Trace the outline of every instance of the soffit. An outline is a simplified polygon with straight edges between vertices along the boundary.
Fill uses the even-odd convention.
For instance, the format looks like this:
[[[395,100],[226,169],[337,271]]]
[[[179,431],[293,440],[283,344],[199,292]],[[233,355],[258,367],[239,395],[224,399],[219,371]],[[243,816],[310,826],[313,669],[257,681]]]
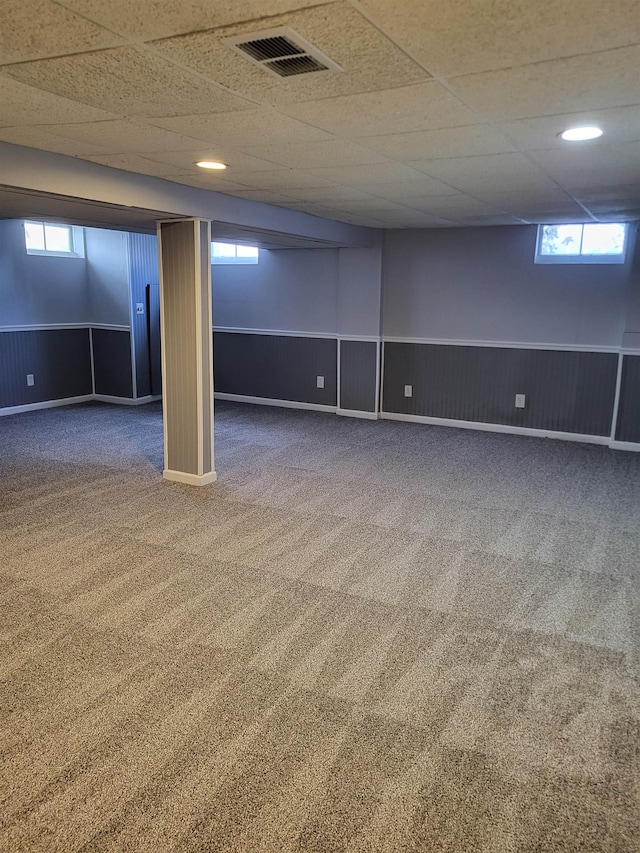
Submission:
[[[635,218],[640,208],[640,1],[552,0],[457,0],[451,4],[427,0],[193,0],[177,3],[166,0],[5,0],[0,11],[0,140],[84,158],[110,166],[360,224],[393,227],[421,227],[578,219]],[[224,38],[290,26],[344,68],[342,72],[277,79],[228,48]],[[606,130],[603,139],[570,147],[557,138],[563,128],[583,123],[598,123]],[[230,166],[225,173],[202,173],[193,162],[204,159],[221,159]]]

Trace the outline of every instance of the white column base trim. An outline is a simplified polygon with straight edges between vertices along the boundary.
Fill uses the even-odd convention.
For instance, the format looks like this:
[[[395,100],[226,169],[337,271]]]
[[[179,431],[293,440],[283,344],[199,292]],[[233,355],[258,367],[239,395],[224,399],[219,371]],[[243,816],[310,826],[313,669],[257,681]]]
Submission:
[[[22,405],[0,408],[0,416],[5,416],[37,410],[64,406],[94,401],[94,394],[89,394],[81,396],[36,402]]]
[[[609,443],[609,447],[612,449],[626,451],[636,452],[640,452],[640,443],[628,442],[614,440]]]
[[[378,420],[380,416],[377,412],[364,411],[360,410],[351,410],[338,408],[335,413],[341,416],[373,420]]]
[[[466,421],[400,413],[381,412],[382,419],[466,429],[527,436],[542,438],[547,438],[610,446],[610,436],[602,436],[581,434],[499,424]]]
[[[203,475],[199,475],[167,469],[163,469],[163,478],[175,482],[197,486],[204,486],[215,482],[217,478],[216,472],[209,472]]]
[[[95,394],[92,398],[96,401],[112,404],[132,406],[142,405],[162,398],[159,396],[153,396],[149,395],[144,397],[132,398],[125,398],[116,396],[99,394]]]
[[[278,407],[310,410],[331,413],[336,413],[338,407],[328,405],[303,402],[265,398],[245,395],[232,394],[223,392],[214,392],[214,399]]]

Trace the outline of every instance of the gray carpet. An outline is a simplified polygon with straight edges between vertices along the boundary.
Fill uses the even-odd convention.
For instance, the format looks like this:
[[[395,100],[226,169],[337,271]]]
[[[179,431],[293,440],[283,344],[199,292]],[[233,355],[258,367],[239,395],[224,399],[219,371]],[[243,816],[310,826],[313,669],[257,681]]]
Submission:
[[[216,406],[217,484],[202,489],[163,482],[160,406],[130,409],[94,404],[0,418],[1,851],[292,851],[363,853],[434,851],[498,853],[558,851],[629,853],[640,850],[640,612],[640,457],[593,446],[230,404]]]

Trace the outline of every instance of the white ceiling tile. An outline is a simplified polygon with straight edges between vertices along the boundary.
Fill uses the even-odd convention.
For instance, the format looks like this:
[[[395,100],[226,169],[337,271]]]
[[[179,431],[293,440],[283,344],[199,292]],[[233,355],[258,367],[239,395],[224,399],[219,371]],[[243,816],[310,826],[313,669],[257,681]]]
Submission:
[[[580,222],[589,219],[589,215],[586,213],[584,208],[576,204],[556,205],[552,207],[546,206],[529,205],[525,199],[520,204],[505,212],[528,222],[540,223],[559,222]]]
[[[492,215],[498,212],[494,206],[482,202],[468,195],[436,198],[425,201],[420,201],[416,199],[407,199],[407,205],[424,213],[445,218],[468,216]]]
[[[435,160],[421,162],[413,161],[411,165],[424,171],[438,179],[471,194],[476,187],[491,187],[508,191],[551,188],[556,185],[524,155],[519,153],[508,153],[501,155],[493,155]]]
[[[239,173],[259,173],[263,171],[271,172],[275,169],[282,168],[277,165],[242,153],[231,148],[216,147],[186,148],[188,141],[192,144],[196,141],[177,137],[183,141],[183,146],[176,146],[175,150],[150,150],[138,152],[153,160],[193,171],[197,174],[206,171],[194,165],[199,161],[204,160],[221,162],[228,167],[224,174],[229,180],[236,180]]]
[[[451,220],[445,218],[437,217],[417,211],[408,210],[406,211],[400,211],[386,212],[384,215],[385,226],[391,228],[399,227],[408,228],[420,228],[445,227],[451,224]]]
[[[572,223],[590,221],[589,215],[584,210],[577,218],[574,212],[564,212],[554,209],[546,212],[536,210],[528,211],[523,209],[521,218],[527,222],[533,224],[553,224]]]
[[[640,104],[638,81],[640,62],[640,45],[586,56],[581,56],[455,78],[450,81],[451,89],[467,103],[490,118],[501,120],[545,116],[620,106]]]
[[[640,203],[635,208],[631,208],[595,211],[593,213],[594,217],[600,222],[625,222],[634,223],[640,220]]]
[[[245,189],[251,189],[258,190],[263,189],[286,193],[291,189],[301,189],[331,186],[331,182],[322,178],[299,170],[279,168],[269,171],[247,171],[235,168],[229,171],[228,175],[238,182],[243,184]]]
[[[152,119],[151,123],[175,132],[187,134],[208,142],[233,146],[268,145],[280,143],[306,142],[332,138],[330,134],[320,129],[296,120],[268,107],[256,109],[247,109],[209,115],[195,115]]]
[[[218,0],[138,0],[133,4],[118,0],[0,0],[0,55],[24,60],[0,69],[0,139],[91,160],[114,168],[158,176],[179,183],[376,227],[442,227],[525,221],[569,221],[587,217],[632,219],[640,208],[639,0],[621,0],[612,6],[597,0],[557,2],[549,0],[456,0],[452,3],[429,0]],[[221,44],[223,37],[289,25],[345,67],[342,73],[278,80]],[[584,123],[601,124],[606,136],[595,142],[570,147],[557,138],[564,127]],[[205,173],[193,161],[207,157],[229,163],[226,173]],[[431,70],[449,78],[445,83],[428,77]],[[121,33],[138,42],[122,46]]]
[[[295,118],[341,136],[351,137],[381,135],[478,124],[479,119],[477,114],[466,106],[437,81],[427,81],[414,85],[283,106],[282,111]]]
[[[209,82],[182,70],[161,58],[146,52],[143,48],[124,47],[96,52],[6,66],[4,71],[17,80],[67,98],[121,115],[146,116],[172,116],[184,114],[220,112],[246,108],[247,103]]]
[[[404,2],[390,2],[386,0],[359,0],[364,11],[398,43],[431,72],[440,76],[450,76],[543,61],[554,58],[587,54],[640,42],[640,13],[637,0],[618,0],[614,3],[605,3],[600,0],[531,0],[525,3],[512,0],[457,0],[453,2],[438,0],[408,0]]]
[[[529,154],[546,172],[563,186],[569,188],[583,188],[632,183],[637,183],[640,173],[640,146],[636,143],[604,143],[598,146],[579,146],[533,152]]]
[[[412,178],[421,176],[419,172],[401,163],[382,163],[374,165],[331,167],[306,170],[312,175],[332,183],[349,185],[358,187],[362,184],[366,184],[394,182],[410,182]]]
[[[337,206],[339,202],[350,201],[367,201],[372,199],[372,196],[359,190],[346,186],[330,186],[301,189],[289,189],[285,192],[292,200],[317,202],[330,206]]]
[[[282,194],[273,192],[269,190],[235,189],[232,194],[236,197],[268,203],[281,205],[285,205],[289,203],[294,203],[294,200]]]
[[[377,220],[370,217],[353,215],[342,212],[334,212],[331,217],[339,221],[358,226],[376,228],[384,228],[386,223],[382,220]]]
[[[629,206],[637,204],[640,197],[640,178],[639,181],[619,187],[599,187],[575,190],[573,194],[576,199],[582,203],[589,205],[593,204],[604,206],[616,203],[625,203]]]
[[[409,161],[430,158],[438,158],[479,155],[510,152],[515,150],[514,145],[506,137],[489,125],[475,125],[462,128],[451,128],[429,131],[422,131],[370,137],[360,137],[354,140],[360,144],[396,160]]]
[[[75,102],[21,83],[9,77],[0,75],[0,126],[51,124],[52,119],[61,123],[98,121],[115,117],[103,110]]]
[[[134,172],[140,174],[162,177],[169,177],[189,174],[184,170],[180,170],[179,168],[155,162],[135,154],[125,153],[127,154],[91,155],[93,156],[85,155],[82,158],[99,164],[122,170]]]
[[[245,146],[240,149],[246,153],[291,168],[300,168],[304,169],[334,166],[353,166],[374,164],[388,161],[385,156],[347,140],[334,139],[314,142],[308,142],[303,145],[296,143],[281,143],[277,145],[263,146]]]
[[[231,91],[265,104],[278,105],[398,86],[427,79],[428,74],[409,58],[344,0],[291,13],[285,16],[271,18],[262,28],[252,21],[235,26],[195,33],[154,42],[154,48],[165,56],[222,84]],[[285,25],[292,28],[342,67],[342,72],[307,74],[289,78],[279,78],[256,65],[224,43],[226,38]]]
[[[295,202],[291,200],[279,204],[279,206],[298,211],[325,218],[335,218],[335,211],[320,204],[307,202]]]
[[[392,208],[385,205],[377,206],[372,206],[366,209],[353,208],[346,206],[339,210],[353,216],[361,216],[370,217],[379,221],[384,221],[391,220],[395,222],[404,221],[408,218],[414,218],[420,216],[424,216],[420,212],[397,206]]]
[[[371,195],[405,203],[405,199],[417,198],[421,199],[455,195],[459,195],[461,191],[425,174],[416,172],[414,178],[409,181],[405,180],[384,182],[359,182],[358,189]]]
[[[513,225],[518,225],[523,224],[522,218],[511,215],[510,214],[490,214],[486,215],[453,217],[451,221],[455,224],[462,227],[494,226]]]
[[[319,4],[319,0],[270,0],[266,9],[264,0],[180,0],[137,0],[133,3],[127,0],[62,0],[63,5],[80,13],[110,29],[134,38],[152,39],[229,25],[236,22],[262,18],[265,14],[271,16]]]
[[[166,179],[176,183],[186,185],[202,189],[219,192],[232,195],[237,191],[242,191],[247,189],[245,185],[220,177],[218,172],[213,172],[205,174],[202,170],[198,170],[198,174],[188,175],[173,175]]]
[[[140,122],[123,119],[85,123],[59,124],[41,127],[41,131],[45,134],[50,131],[60,136],[68,138],[80,143],[85,142],[99,144],[116,154],[191,150],[197,145],[197,140],[182,136],[163,129],[149,126]]]
[[[610,141],[620,142],[640,141],[640,106],[629,106],[610,109],[595,109],[587,112],[562,114],[553,116],[524,119],[502,123],[499,128],[520,150],[565,149],[575,145],[560,139],[560,132],[572,127],[597,125],[603,129],[605,137],[580,144],[586,147],[597,146]]]
[[[340,201],[333,204],[331,206],[346,212],[357,214],[365,213],[370,215],[375,216],[385,211],[406,211],[408,206],[391,201],[374,197],[369,197],[366,199]]]
[[[108,154],[109,148],[99,144],[72,140],[61,136],[57,136],[54,132],[48,132],[44,135],[41,127],[16,127],[0,128],[0,141],[72,156]]]
[[[536,206],[547,209],[556,206],[560,207],[573,204],[573,199],[568,192],[552,184],[544,187],[531,188],[526,191],[500,188],[489,184],[474,189],[474,196],[480,200],[497,208],[510,210],[524,203],[530,206]]]
[[[45,57],[93,50],[117,45],[123,42],[122,38],[50,0],[2,0],[0,7],[0,65]]]

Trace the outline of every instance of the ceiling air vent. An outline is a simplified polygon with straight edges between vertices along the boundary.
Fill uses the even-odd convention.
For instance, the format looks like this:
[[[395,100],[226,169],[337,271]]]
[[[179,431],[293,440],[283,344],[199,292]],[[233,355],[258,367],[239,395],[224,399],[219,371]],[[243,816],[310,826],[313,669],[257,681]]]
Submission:
[[[289,27],[282,27],[276,29],[259,33],[245,34],[224,40],[226,44],[252,61],[260,67],[280,77],[288,77],[312,73],[341,71],[343,69]]]

